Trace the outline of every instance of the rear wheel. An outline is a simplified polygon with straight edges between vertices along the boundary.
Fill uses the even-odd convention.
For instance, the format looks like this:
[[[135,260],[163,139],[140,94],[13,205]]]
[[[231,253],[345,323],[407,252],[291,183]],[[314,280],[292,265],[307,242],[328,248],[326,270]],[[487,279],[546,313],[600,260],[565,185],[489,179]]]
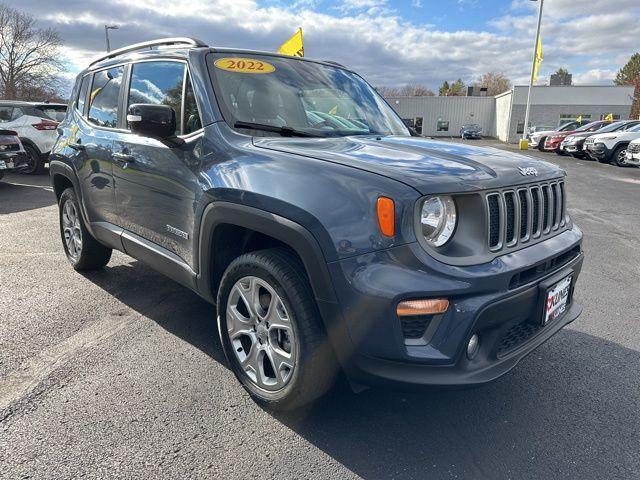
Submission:
[[[626,166],[626,155],[627,145],[621,145],[616,148],[613,153],[611,159],[611,163],[617,166]]]
[[[325,393],[332,385],[337,369],[333,354],[323,327],[317,307],[303,267],[295,255],[285,249],[275,248],[242,255],[232,262],[224,274],[218,293],[218,313],[219,331],[225,354],[234,373],[254,400],[266,407],[275,410],[289,410],[298,408],[313,401]]]
[[[111,249],[106,247],[97,241],[87,230],[82,219],[78,202],[73,189],[68,187],[62,194],[59,201],[60,223],[60,229],[63,245],[67,258],[75,270],[80,271],[87,271],[101,269],[109,262],[112,253]]]
[[[544,150],[544,145],[546,141],[546,137],[542,137],[539,141],[537,147],[539,151],[543,152]]]
[[[26,168],[22,170],[22,173],[27,174],[36,174],[41,172],[43,167],[43,162],[40,154],[34,146],[25,143],[24,146],[27,158]]]

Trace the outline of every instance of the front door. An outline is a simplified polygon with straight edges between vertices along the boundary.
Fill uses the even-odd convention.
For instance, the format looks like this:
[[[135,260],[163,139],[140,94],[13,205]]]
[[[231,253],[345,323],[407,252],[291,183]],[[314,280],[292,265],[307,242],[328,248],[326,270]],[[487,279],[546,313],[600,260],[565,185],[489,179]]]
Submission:
[[[176,135],[187,135],[185,143],[178,146],[152,138],[131,134],[121,135],[113,145],[114,165],[113,170],[116,187],[116,199],[121,227],[177,255],[189,265],[194,266],[193,241],[197,193],[200,189],[197,174],[199,165],[198,146],[203,137],[196,135],[188,135],[191,131],[184,118],[193,119],[195,104],[192,93],[187,89],[185,101],[185,81],[190,85],[184,61],[157,61],[132,64],[130,84],[125,105],[138,104],[162,104],[171,106],[176,111],[177,125]]]

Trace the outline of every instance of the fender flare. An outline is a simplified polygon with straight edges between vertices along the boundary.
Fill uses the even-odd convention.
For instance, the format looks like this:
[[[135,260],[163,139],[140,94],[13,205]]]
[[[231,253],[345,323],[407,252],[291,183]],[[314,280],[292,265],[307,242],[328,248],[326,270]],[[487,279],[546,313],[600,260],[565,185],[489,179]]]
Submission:
[[[51,186],[55,190],[54,180],[55,176],[63,176],[71,182],[78,201],[85,225],[92,235],[94,234],[91,227],[85,207],[78,177],[74,169],[69,165],[61,161],[51,158],[49,164],[49,171]]]
[[[205,207],[202,217],[199,235],[199,250],[198,254],[199,286],[200,293],[206,295],[215,303],[215,295],[213,291],[211,266],[215,250],[213,243],[213,235],[216,228],[223,224],[227,224],[245,228],[271,237],[291,247],[298,255],[303,263],[316,299],[323,302],[337,303],[336,296],[324,256],[319,244],[313,235],[304,227],[282,216],[253,207],[245,205],[222,201],[214,201]]]

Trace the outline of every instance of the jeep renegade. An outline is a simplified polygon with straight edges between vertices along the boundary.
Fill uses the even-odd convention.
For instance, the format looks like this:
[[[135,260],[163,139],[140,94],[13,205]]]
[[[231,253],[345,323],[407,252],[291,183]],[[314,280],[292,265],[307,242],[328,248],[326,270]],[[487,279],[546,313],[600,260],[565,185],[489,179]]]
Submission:
[[[137,44],[106,54],[79,74],[51,159],[50,174],[59,205],[62,245],[72,267],[80,271],[103,268],[115,249],[150,265],[217,306],[218,333],[232,371],[254,399],[273,409],[294,409],[323,395],[341,369],[354,386],[440,386],[481,384],[498,378],[581,313],[573,292],[583,262],[582,235],[567,214],[565,172],[553,165],[514,153],[414,137],[389,105],[359,75],[336,63],[260,52],[212,48],[195,39],[177,38]]]

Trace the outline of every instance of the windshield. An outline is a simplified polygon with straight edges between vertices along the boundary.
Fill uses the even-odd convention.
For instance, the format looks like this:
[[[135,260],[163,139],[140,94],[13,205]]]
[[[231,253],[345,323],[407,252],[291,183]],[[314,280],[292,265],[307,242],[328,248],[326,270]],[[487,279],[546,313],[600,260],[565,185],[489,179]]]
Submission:
[[[37,105],[35,108],[42,112],[44,118],[48,118],[55,121],[60,122],[65,119],[66,111],[66,106],[62,105],[49,105],[45,104],[43,105]]]
[[[284,127],[315,136],[378,135],[410,135],[409,131],[400,118],[368,84],[355,74],[339,68],[301,60],[260,55],[244,55],[240,58],[227,54],[209,55],[209,64],[217,99],[225,119],[233,128],[238,123]],[[277,135],[276,128],[271,131],[260,131],[261,135]]]
[[[598,130],[598,133],[602,133],[613,132],[621,129],[627,124],[624,122],[615,122],[610,124],[609,124]]]
[[[628,129],[627,131],[630,132],[636,132],[640,131],[640,124],[637,125],[633,127]]]
[[[563,125],[559,128],[558,127],[558,131],[569,131],[573,130],[580,125],[578,123],[574,121],[575,122],[570,122]]]
[[[586,124],[575,130],[577,132],[585,132],[598,130],[605,124],[600,122],[594,122]]]

